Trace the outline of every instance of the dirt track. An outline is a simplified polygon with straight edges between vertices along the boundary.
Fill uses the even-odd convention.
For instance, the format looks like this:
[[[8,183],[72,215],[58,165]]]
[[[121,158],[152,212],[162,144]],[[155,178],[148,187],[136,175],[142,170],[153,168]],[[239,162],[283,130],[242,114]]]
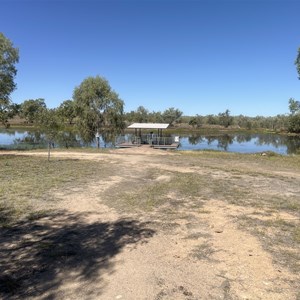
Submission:
[[[57,210],[62,213],[37,221],[39,226],[61,230],[59,237],[69,238],[74,234],[72,246],[77,239],[79,243],[85,243],[83,248],[66,249],[76,254],[81,253],[81,257],[74,261],[71,255],[67,255],[59,262],[61,266],[55,274],[37,271],[35,281],[36,285],[29,287],[27,292],[28,298],[45,299],[209,299],[296,299],[298,291],[292,283],[299,282],[299,276],[274,263],[270,253],[265,251],[257,237],[252,235],[246,230],[240,228],[235,220],[237,216],[251,213],[254,209],[229,204],[217,198],[212,198],[199,209],[195,209],[190,205],[178,206],[178,210],[172,220],[163,218],[158,211],[140,212],[122,212],[101,199],[108,189],[117,189],[124,180],[130,183],[130,178],[139,175],[141,164],[144,172],[147,168],[162,170],[154,180],[168,181],[168,172],[193,172],[201,175],[205,170],[193,165],[185,166],[165,163],[162,157],[180,155],[176,153],[146,149],[125,149],[103,154],[57,152],[53,153],[53,157],[69,157],[81,159],[103,160],[110,164],[119,164],[119,172],[107,180],[94,181],[85,187],[74,187],[72,192],[56,191]],[[86,263],[86,272],[91,275],[83,277],[76,267],[77,263]],[[14,255],[27,258],[23,247]],[[220,170],[215,170],[213,176],[225,176]],[[293,176],[299,180],[299,174],[287,172],[286,176]],[[60,243],[56,235],[52,241]],[[30,155],[47,155],[34,152]],[[176,195],[169,195],[172,199],[176,200]],[[10,240],[8,237],[5,245],[9,245]],[[25,238],[20,231],[20,237]]]

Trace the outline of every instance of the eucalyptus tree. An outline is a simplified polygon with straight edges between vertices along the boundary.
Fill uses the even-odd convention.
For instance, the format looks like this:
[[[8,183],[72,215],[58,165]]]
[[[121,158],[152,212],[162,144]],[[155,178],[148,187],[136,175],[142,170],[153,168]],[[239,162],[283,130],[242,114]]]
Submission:
[[[300,101],[296,101],[294,98],[290,98],[289,101],[289,109],[292,115],[293,115],[298,112],[300,112]]]
[[[191,118],[188,124],[192,126],[194,129],[194,127],[199,128],[204,124],[204,117],[197,114],[196,116]]]
[[[220,125],[222,125],[226,128],[227,128],[231,125],[233,124],[233,118],[230,114],[230,111],[227,109],[225,112],[221,113],[219,113],[219,121]]]
[[[105,78],[98,76],[94,77],[87,77],[79,86],[74,88],[73,98],[75,103],[77,118],[76,125],[78,128],[80,135],[84,142],[89,143],[93,141],[96,135],[106,131],[117,132],[124,128],[123,113],[124,102],[119,97],[117,93],[110,87],[109,83]]]
[[[17,71],[15,65],[19,60],[19,53],[18,49],[13,46],[12,42],[1,33],[0,34],[0,122],[7,127],[8,125],[8,120],[11,116],[12,111],[11,106],[11,101],[9,97],[12,92],[16,89],[16,84],[14,81],[15,75],[16,77]]]
[[[41,114],[42,114],[47,107],[44,99],[40,98],[36,99],[29,99],[24,101],[21,105],[21,116],[29,123],[34,123],[38,122],[39,119]]]
[[[291,98],[289,100],[289,107],[291,114],[289,120],[289,131],[295,133],[300,133],[300,101],[296,101],[295,99]],[[299,46],[297,56],[295,62],[296,67],[298,74],[298,78],[300,81],[300,48]]]
[[[60,117],[65,121],[66,121],[71,125],[76,116],[76,114],[75,105],[73,100],[64,100],[58,108],[57,112]]]
[[[10,125],[9,120],[11,119],[18,114],[19,110],[19,105],[14,103],[11,103],[7,104],[3,104],[5,105],[0,104],[0,120],[1,124],[5,126],[5,128],[9,128]]]
[[[135,118],[136,122],[143,123],[145,123],[149,121],[149,113],[148,109],[147,109],[143,106],[139,106],[136,111],[135,114]]]
[[[297,56],[295,62],[296,67],[298,74],[298,78],[300,81],[300,48],[299,46]]]
[[[218,116],[211,114],[206,116],[207,120],[207,124],[212,125],[217,125],[219,121]]]
[[[300,112],[293,115],[290,115],[289,120],[288,128],[289,132],[294,133],[298,133],[299,135],[300,131]]]
[[[163,117],[162,113],[160,111],[154,112],[156,111],[152,111],[149,115],[149,121],[155,123],[163,123],[164,120]]]
[[[178,122],[183,113],[178,109],[174,109],[176,108],[172,107],[167,109],[162,113],[162,115],[164,122],[169,123],[171,125],[172,125],[176,122]]]
[[[39,130],[44,134],[46,139],[48,143],[48,160],[50,160],[50,157],[51,149],[54,145],[55,140],[62,134],[64,129],[64,125],[59,117],[56,109],[50,109],[44,108],[39,114],[35,120],[35,124],[37,125]]]

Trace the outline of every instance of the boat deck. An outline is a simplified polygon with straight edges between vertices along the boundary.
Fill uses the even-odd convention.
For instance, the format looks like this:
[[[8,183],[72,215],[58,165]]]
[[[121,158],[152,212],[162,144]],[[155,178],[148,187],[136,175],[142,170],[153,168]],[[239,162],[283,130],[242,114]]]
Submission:
[[[148,147],[156,149],[177,149],[179,145],[179,143],[173,143],[169,145],[148,145],[146,144],[144,145],[126,142],[116,145],[118,146],[115,147],[122,148],[135,148],[143,146],[144,147]]]
[[[121,143],[117,145],[116,146],[116,147],[121,148],[134,148],[142,146],[140,145],[142,144],[138,144],[127,142],[123,142],[125,143]]]
[[[179,143],[173,143],[169,145],[153,145],[151,146],[155,149],[177,149],[179,145]]]

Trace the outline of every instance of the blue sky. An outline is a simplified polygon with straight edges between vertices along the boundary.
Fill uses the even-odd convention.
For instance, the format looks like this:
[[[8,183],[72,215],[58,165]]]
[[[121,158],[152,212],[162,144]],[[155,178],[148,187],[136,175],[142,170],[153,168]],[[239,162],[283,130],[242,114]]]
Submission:
[[[267,116],[288,113],[288,100],[291,96],[300,101],[300,84],[294,63],[300,43],[300,0],[183,0],[179,1],[163,0],[115,0],[107,1],[85,0],[0,0],[1,17],[0,22],[0,31],[13,42],[20,52],[20,60],[16,80],[18,88],[11,96],[13,102],[20,103],[28,99],[44,98],[48,107],[58,107],[64,100],[72,99],[73,90],[87,77],[99,75],[106,78],[125,103],[125,111],[131,111],[142,105],[150,111],[163,111],[168,108],[173,107],[180,109],[186,115],[199,115],[216,114],[229,109],[232,115]]]

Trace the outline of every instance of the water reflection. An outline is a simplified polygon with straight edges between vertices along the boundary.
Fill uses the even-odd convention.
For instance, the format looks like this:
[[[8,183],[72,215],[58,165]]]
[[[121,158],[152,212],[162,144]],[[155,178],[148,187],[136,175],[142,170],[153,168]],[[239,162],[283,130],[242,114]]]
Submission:
[[[281,154],[292,154],[300,151],[300,136],[290,136],[271,134],[235,134],[213,135],[203,135],[194,133],[186,136],[181,136],[179,150],[201,150],[206,149],[246,153],[251,153],[268,151],[272,151]],[[47,148],[48,141],[45,135],[39,131],[23,131],[10,129],[8,130],[0,130],[0,148],[9,149],[22,149]],[[92,143],[84,143],[77,133],[70,131],[65,131],[59,133],[54,142],[54,147],[62,148],[77,147],[97,147],[96,137]],[[100,147],[115,147],[116,136],[114,132],[108,132],[100,136]]]
[[[221,150],[228,151],[228,146],[232,144],[234,140],[234,136],[231,136],[227,134],[219,136],[214,136],[191,134],[193,135],[188,136],[188,141],[190,145],[194,145],[194,146],[207,144],[208,148],[213,148],[215,147]],[[181,145],[183,151],[185,147]],[[181,138],[184,139],[184,137]]]
[[[76,134],[74,132],[66,131],[64,132],[60,132],[56,138],[54,142],[57,145],[55,146],[60,148],[64,147],[66,148],[73,147],[81,147],[82,145]]]
[[[206,149],[246,153],[251,153],[267,151],[272,151],[281,154],[293,154],[300,150],[300,136],[290,136],[271,134],[240,134],[208,135],[194,134],[187,136],[182,136],[181,139],[180,150],[202,150]]]
[[[192,135],[188,137],[189,144],[194,145],[195,145],[199,144],[204,141],[204,139],[201,135],[197,135],[193,134]]]
[[[15,138],[12,143],[16,146],[21,145],[28,145],[28,147],[32,146],[33,147],[38,146],[36,147],[43,148],[46,143],[46,142],[43,136],[40,132],[35,131],[33,132],[26,132],[23,136],[19,138]]]

